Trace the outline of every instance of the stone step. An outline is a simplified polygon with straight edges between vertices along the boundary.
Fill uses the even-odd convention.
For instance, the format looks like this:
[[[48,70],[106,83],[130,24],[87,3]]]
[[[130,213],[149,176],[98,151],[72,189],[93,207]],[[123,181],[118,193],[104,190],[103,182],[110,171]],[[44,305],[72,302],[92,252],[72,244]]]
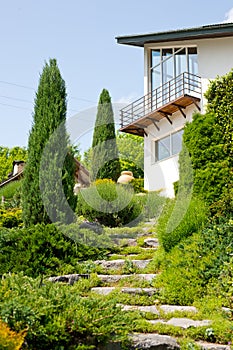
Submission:
[[[72,284],[80,279],[84,278],[85,279],[89,279],[90,277],[90,275],[88,274],[69,274],[65,275],[49,277],[48,280],[51,282],[62,282]]]
[[[100,260],[94,261],[95,264],[100,266],[105,269],[111,269],[116,270],[122,268],[125,264],[126,260],[122,259],[117,259],[115,260],[108,260],[110,261],[104,260]],[[150,259],[146,260],[130,260],[130,262],[132,262],[134,266],[140,269],[142,269],[146,267],[152,260],[153,259]]]
[[[159,242],[157,238],[148,238],[144,240],[145,245],[150,246],[148,247],[158,248],[159,244]]]
[[[230,345],[218,344],[198,341],[198,342],[195,343],[201,348],[199,349],[206,350],[231,350],[231,346]]]
[[[149,312],[153,314],[160,315],[160,313],[162,310],[165,314],[172,313],[179,311],[180,312],[184,312],[197,313],[198,310],[195,307],[191,306],[184,306],[166,305],[162,305],[158,306],[154,305],[149,306],[145,306],[129,305],[119,304],[119,306],[121,306],[123,311],[135,311],[135,310],[143,312]]]
[[[148,320],[149,323],[154,324],[161,323],[167,325],[171,325],[177,327],[184,328],[182,329],[187,329],[191,327],[205,327],[210,325],[212,321],[208,320],[194,320],[187,318],[171,318],[171,319],[167,321],[159,319],[155,320]]]
[[[136,350],[145,349],[150,350],[161,349],[176,350],[180,349],[180,347],[175,338],[165,335],[153,334],[147,333],[149,334],[133,334],[130,338],[132,342],[132,349],[138,349]]]
[[[157,293],[158,291],[158,289],[152,288],[138,288],[122,287],[124,288],[120,288],[120,292],[123,293],[135,295],[146,295],[151,296]],[[103,295],[107,295],[116,289],[116,287],[94,287],[90,289],[92,290],[90,291]]]
[[[158,275],[154,274],[136,274],[118,275],[107,275],[99,274],[98,277],[102,282],[107,283],[114,283],[119,281],[122,279],[127,278],[131,277],[129,278],[135,277],[136,279],[140,279],[145,280],[150,282],[151,281]]]

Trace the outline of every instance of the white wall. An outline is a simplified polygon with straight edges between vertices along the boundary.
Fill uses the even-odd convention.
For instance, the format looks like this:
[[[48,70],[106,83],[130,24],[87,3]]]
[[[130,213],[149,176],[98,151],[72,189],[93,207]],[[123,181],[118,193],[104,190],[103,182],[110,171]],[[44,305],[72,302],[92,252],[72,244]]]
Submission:
[[[186,119],[183,117],[179,111],[173,114],[174,115],[170,118],[172,121],[172,126],[165,117],[158,124],[160,131],[157,130],[153,124],[149,126],[146,130],[148,136],[144,138],[144,167],[145,189],[151,191],[161,191],[161,194],[170,197],[174,197],[173,183],[179,179],[178,159],[178,155],[173,156],[167,159],[156,162],[155,159],[155,141],[170,134],[182,129],[184,125],[187,121],[191,121],[193,113],[198,111],[193,104],[185,109]]]

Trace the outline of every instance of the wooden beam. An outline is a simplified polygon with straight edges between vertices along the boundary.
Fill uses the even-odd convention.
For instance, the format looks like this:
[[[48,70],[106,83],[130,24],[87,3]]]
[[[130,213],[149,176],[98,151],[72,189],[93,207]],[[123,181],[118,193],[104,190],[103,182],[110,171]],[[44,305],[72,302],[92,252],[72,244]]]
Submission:
[[[171,104],[179,108],[186,109],[186,106],[183,106],[177,103],[173,103]]]
[[[164,112],[160,111],[158,112],[165,116],[167,120],[168,120],[171,125],[172,123],[172,122],[170,118],[169,119],[168,115],[173,115],[170,113],[168,114]]]
[[[179,110],[185,119],[186,119],[186,115],[183,110],[182,108],[178,107]]]
[[[200,106],[198,105],[196,99],[190,96],[190,98],[193,102],[199,111],[201,110]]]

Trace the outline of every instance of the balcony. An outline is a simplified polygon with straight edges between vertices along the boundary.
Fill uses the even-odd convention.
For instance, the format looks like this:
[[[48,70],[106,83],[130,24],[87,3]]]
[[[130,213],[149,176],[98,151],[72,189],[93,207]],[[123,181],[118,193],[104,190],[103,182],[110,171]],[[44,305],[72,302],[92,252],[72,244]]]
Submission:
[[[148,94],[135,101],[121,110],[121,126],[120,131],[137,135],[142,137],[146,134],[145,130],[152,122],[159,131],[159,126],[158,124],[161,119],[166,118],[172,125],[172,121],[170,118],[172,114],[178,111],[186,118],[185,112],[185,108],[194,103],[200,111],[199,103],[201,99],[201,78],[195,75],[185,72],[176,77],[163,85],[157,88]]]

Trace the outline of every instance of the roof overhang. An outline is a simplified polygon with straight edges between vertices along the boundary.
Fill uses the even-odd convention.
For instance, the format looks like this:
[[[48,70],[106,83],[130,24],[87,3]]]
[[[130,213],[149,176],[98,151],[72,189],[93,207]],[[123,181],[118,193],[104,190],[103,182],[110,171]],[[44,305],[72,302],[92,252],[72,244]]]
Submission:
[[[233,36],[233,23],[223,23],[221,24],[207,25],[199,27],[161,32],[144,34],[120,36],[116,37],[117,43],[122,44],[136,46],[140,47],[144,47],[145,44],[150,43],[156,43],[172,41],[176,41],[198,39],[215,38],[228,37]]]

